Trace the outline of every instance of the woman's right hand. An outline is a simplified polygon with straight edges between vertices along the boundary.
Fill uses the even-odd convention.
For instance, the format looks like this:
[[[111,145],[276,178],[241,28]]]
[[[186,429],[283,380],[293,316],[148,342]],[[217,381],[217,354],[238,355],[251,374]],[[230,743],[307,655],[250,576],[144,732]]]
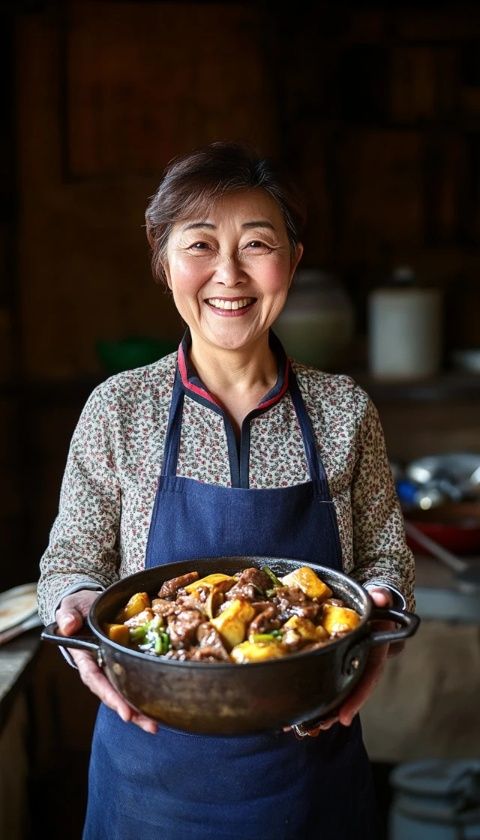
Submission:
[[[107,706],[118,714],[126,722],[131,722],[137,725],[145,731],[154,734],[158,728],[156,721],[134,710],[114,688],[97,664],[93,655],[86,650],[68,648],[70,653],[77,667],[83,683]],[[99,592],[90,590],[81,590],[63,598],[56,614],[56,620],[60,635],[67,636],[73,635],[81,629],[92,604],[99,597]]]

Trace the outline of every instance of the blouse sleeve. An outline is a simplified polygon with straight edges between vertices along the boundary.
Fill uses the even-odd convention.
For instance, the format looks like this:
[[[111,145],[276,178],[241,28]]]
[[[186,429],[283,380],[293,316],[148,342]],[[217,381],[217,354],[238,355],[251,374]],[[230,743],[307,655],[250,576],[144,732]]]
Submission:
[[[117,579],[118,555],[117,545],[121,504],[120,486],[115,468],[115,460],[109,434],[108,414],[102,394],[102,386],[98,386],[92,393],[83,410],[72,438],[61,488],[59,510],[51,531],[48,546],[40,562],[40,577],[38,585],[38,606],[41,619],[46,623],[54,620],[54,612],[63,596],[69,591],[82,588],[105,588]]]
[[[415,610],[414,585],[415,572],[413,555],[406,543],[403,516],[398,499],[386,450],[384,436],[377,410],[363,390],[356,385],[355,401],[357,428],[356,462],[354,469],[352,485],[353,548],[355,564],[352,574],[363,585],[370,583],[383,583],[397,590],[403,595],[408,610]]]

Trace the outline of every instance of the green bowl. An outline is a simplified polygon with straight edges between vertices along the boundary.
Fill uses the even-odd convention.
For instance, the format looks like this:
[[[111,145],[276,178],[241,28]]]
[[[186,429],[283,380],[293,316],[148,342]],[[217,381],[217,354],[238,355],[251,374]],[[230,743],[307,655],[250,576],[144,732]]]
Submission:
[[[178,344],[172,340],[159,340],[155,339],[131,337],[117,341],[99,340],[96,344],[97,354],[104,368],[110,373],[116,373],[126,370],[151,364],[166,355],[177,350]]]

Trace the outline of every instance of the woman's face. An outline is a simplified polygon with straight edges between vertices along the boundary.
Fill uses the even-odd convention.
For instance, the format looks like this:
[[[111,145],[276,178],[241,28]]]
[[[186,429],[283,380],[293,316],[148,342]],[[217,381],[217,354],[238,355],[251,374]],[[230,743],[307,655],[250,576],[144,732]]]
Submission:
[[[302,252],[302,246],[292,253],[281,211],[275,201],[262,188],[231,193],[218,200],[204,215],[183,220],[174,225],[167,244],[165,272],[177,309],[190,329],[193,342],[231,350],[248,348],[264,337],[284,306],[291,281]]]

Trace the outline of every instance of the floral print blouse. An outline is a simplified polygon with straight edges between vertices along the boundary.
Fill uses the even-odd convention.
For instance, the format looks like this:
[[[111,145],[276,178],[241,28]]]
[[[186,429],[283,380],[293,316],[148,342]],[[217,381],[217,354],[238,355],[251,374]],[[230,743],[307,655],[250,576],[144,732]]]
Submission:
[[[73,434],[61,490],[59,511],[51,531],[49,543],[40,563],[41,572],[38,588],[39,612],[44,623],[52,622],[57,605],[67,593],[83,588],[105,588],[120,578],[143,569],[150,522],[161,466],[173,383],[178,368],[185,394],[177,475],[227,487],[275,488],[289,486],[310,480],[300,428],[288,388],[289,363],[279,343],[272,337],[278,360],[278,380],[243,426],[239,445],[227,416],[188,365],[188,335],[177,351],[150,365],[112,376],[92,391]],[[401,510],[397,499],[378,414],[367,394],[349,376],[329,374],[291,361],[315,434],[319,453],[324,465],[337,515],[344,571],[363,585],[377,583],[391,587],[410,610],[414,608],[414,559],[406,544]]]

